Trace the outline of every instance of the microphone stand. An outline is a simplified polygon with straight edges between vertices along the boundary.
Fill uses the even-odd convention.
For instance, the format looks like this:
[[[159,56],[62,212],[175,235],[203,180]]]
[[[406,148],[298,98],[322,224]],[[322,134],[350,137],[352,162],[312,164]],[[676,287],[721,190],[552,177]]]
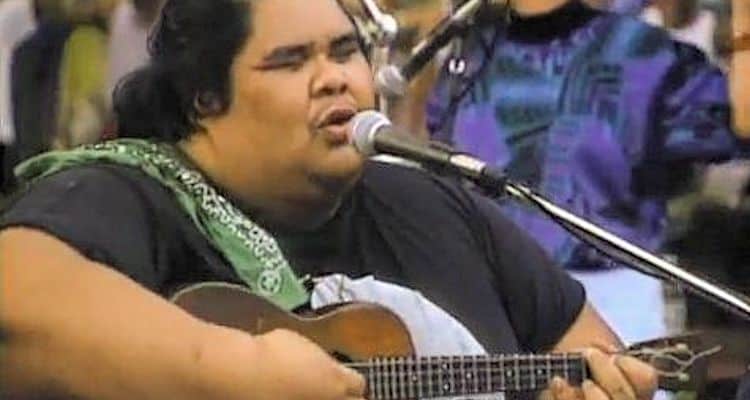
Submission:
[[[392,15],[382,12],[374,0],[360,0],[361,4],[376,28],[373,34],[373,47],[371,53],[371,58],[373,73],[379,70],[389,63],[391,47],[399,32],[398,22]],[[389,115],[389,100],[387,96],[379,93],[378,100],[378,109],[386,115]]]
[[[504,188],[504,192],[517,199],[534,206],[548,216],[554,221],[585,242],[591,245],[608,256],[639,272],[665,280],[686,288],[706,300],[730,312],[744,320],[750,322],[750,298],[716,283],[713,283],[647,251],[560,207],[523,185],[506,180],[493,179],[492,185],[488,180],[474,180],[484,189],[497,194],[498,188]]]

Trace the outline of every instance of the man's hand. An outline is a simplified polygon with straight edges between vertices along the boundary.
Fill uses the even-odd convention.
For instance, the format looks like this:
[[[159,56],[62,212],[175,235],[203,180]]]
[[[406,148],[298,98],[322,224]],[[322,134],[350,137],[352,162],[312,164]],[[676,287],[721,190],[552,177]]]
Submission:
[[[553,380],[549,390],[543,398],[558,400],[578,400],[582,399],[589,400],[641,400],[652,399],[657,386],[657,376],[655,371],[651,366],[631,357],[619,355],[606,354],[596,349],[589,349],[584,352],[592,374],[591,379],[584,382],[581,388],[574,388],[560,378]]]
[[[256,386],[253,391],[255,398],[270,399],[309,400],[365,400],[365,379],[359,374],[338,363],[315,344],[303,337],[290,331],[278,330],[254,337],[258,345],[257,362],[262,365],[262,374],[253,382]]]

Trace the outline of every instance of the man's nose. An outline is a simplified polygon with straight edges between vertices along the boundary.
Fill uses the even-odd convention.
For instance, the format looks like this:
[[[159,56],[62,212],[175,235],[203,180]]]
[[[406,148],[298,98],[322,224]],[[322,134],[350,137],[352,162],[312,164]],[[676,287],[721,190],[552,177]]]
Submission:
[[[312,93],[313,97],[330,96],[345,93],[348,89],[348,77],[344,65],[333,60],[326,56],[320,56],[316,61],[316,69],[312,84]]]

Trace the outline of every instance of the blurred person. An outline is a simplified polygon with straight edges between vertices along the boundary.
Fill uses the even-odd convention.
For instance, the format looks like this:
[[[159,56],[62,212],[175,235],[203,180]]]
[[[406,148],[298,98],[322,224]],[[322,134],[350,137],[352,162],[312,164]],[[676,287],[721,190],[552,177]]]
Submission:
[[[107,60],[107,32],[103,26],[88,22],[81,22],[75,26],[64,46],[59,74],[60,78],[57,100],[56,123],[49,149],[67,149],[80,145],[97,141],[102,134],[108,119],[106,78],[108,69]]]
[[[13,105],[13,123],[16,134],[13,144],[8,148],[3,161],[4,181],[4,190],[12,190],[14,183],[11,170],[18,162],[50,149],[66,148],[81,143],[89,143],[99,137],[105,119],[104,84],[103,75],[106,71],[106,60],[103,52],[106,39],[106,16],[114,4],[114,0],[74,0],[61,2],[57,0],[35,0],[33,5],[37,24],[35,30],[13,50],[11,58],[11,101]]]
[[[113,13],[110,21],[109,48],[109,60],[108,85],[110,92],[114,90],[118,82],[125,76],[148,62],[148,52],[147,48],[148,34],[151,26],[157,15],[159,7],[163,0],[129,0],[121,1]]]
[[[737,140],[729,127],[730,111],[725,77],[694,47],[673,41],[666,31],[649,26],[633,17],[595,10],[577,0],[514,0],[509,17],[499,16],[478,27],[465,56],[470,66],[465,74],[456,77],[444,72],[427,109],[431,135],[505,169],[510,178],[525,183],[559,205],[637,245],[652,251],[660,250],[666,227],[666,199],[679,192],[692,174],[692,163],[725,160],[737,152]],[[627,342],[662,336],[667,332],[661,282],[616,263],[578,240],[535,209],[514,201],[503,201],[504,212],[544,247],[550,256],[585,284],[590,299]]]
[[[36,24],[34,16],[33,4],[31,0],[8,0],[0,3],[0,143],[5,144],[12,143],[14,136],[11,96],[10,71],[12,53],[17,44],[32,32]]]
[[[636,15],[642,11],[642,9],[648,5],[649,0],[585,0],[587,4],[594,8],[616,12],[623,14]]]
[[[557,380],[549,395],[555,399],[648,399],[656,386],[655,370],[632,358],[613,354],[619,341],[587,303],[581,286],[549,261],[537,245],[498,212],[494,202],[421,170],[363,160],[350,141],[351,117],[374,104],[372,76],[351,20],[335,0],[169,0],[165,5],[150,46],[151,61],[120,84],[114,99],[122,139],[69,151],[44,154],[21,165],[17,173],[28,184],[0,219],[0,278],[2,282],[0,324],[4,345],[0,367],[3,395],[63,396],[102,399],[365,399],[363,377],[340,365],[305,338],[283,330],[255,336],[198,320],[164,299],[189,282],[221,281],[244,285],[285,309],[294,310],[313,301],[336,303],[343,292],[360,299],[359,284],[374,292],[373,301],[387,300],[426,319],[440,317],[441,325],[421,333],[436,353],[447,346],[496,352],[563,351],[593,347],[585,352],[592,376],[578,391]],[[312,293],[299,277],[313,275]]]
[[[730,68],[731,95],[733,108],[734,126],[738,133],[744,137],[750,137],[750,85],[749,81],[750,73],[750,0],[732,0],[732,31],[733,29]]]
[[[699,0],[654,0],[651,5],[644,9],[641,15],[643,20],[655,26],[666,28],[674,38],[680,41],[694,45],[700,49],[712,60],[716,60],[717,54],[714,43],[714,38],[718,23],[717,15],[713,12],[700,6]]]
[[[11,146],[15,139],[15,129],[13,117],[11,86],[11,71],[12,55],[16,46],[34,30],[36,23],[34,16],[34,6],[32,0],[6,0],[0,3],[0,166],[4,163],[6,147]],[[3,170],[0,174],[0,187],[3,187],[6,179]]]
[[[36,24],[35,30],[14,48],[11,58],[11,97],[15,135],[12,145],[8,147],[3,162],[5,179],[4,190],[11,190],[14,186],[13,167],[20,161],[49,149],[57,128],[60,71],[65,45],[73,29],[59,1],[35,0],[34,5]]]
[[[63,10],[67,19],[73,26],[73,30],[65,45],[60,68],[60,79],[57,112],[56,129],[52,138],[51,149],[67,149],[83,144],[95,142],[101,137],[109,120],[109,108],[107,79],[109,67],[108,62],[108,41],[110,17],[119,0],[71,0],[64,3]]]
[[[750,0],[732,0],[732,31],[730,69],[730,87],[733,110],[733,123],[738,134],[744,137],[750,137],[750,84],[747,83],[750,76]],[[740,381],[736,400],[750,400],[750,372],[746,374]]]
[[[637,15],[649,4],[651,0],[607,0],[608,4],[609,2],[608,10],[619,13],[629,15]]]

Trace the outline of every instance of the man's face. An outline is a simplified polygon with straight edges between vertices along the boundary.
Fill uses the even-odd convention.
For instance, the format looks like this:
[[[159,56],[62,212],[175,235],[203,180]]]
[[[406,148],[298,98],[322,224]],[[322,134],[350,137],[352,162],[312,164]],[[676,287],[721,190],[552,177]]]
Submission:
[[[211,140],[219,147],[225,166],[242,174],[265,174],[281,179],[277,188],[281,196],[315,197],[352,185],[361,172],[363,160],[350,143],[349,120],[357,111],[373,107],[374,93],[370,68],[358,45],[354,28],[335,0],[259,0],[252,3],[251,36],[235,59],[232,68],[232,102],[227,113],[222,117],[232,127]],[[253,158],[254,171],[249,171],[248,158]]]

